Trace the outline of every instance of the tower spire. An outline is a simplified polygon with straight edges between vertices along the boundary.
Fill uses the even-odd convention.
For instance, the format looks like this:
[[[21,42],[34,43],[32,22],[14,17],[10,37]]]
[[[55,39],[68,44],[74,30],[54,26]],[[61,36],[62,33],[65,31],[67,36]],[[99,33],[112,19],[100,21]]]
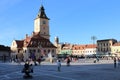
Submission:
[[[38,12],[37,18],[41,18],[48,19],[49,21],[49,19],[46,15],[45,10],[42,4],[39,10],[39,14]]]
[[[36,19],[34,21],[34,31],[36,34],[40,34],[40,36],[45,37],[43,38],[49,39],[50,35],[49,34],[49,19],[46,15],[45,10],[43,6],[42,4],[37,15]]]

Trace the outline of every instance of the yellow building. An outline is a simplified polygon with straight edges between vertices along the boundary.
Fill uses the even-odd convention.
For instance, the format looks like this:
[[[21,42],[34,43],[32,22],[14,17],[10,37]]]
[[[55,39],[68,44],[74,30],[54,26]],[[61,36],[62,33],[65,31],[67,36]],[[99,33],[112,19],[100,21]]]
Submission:
[[[120,42],[116,43],[111,47],[111,52],[113,56],[117,56],[120,57]]]

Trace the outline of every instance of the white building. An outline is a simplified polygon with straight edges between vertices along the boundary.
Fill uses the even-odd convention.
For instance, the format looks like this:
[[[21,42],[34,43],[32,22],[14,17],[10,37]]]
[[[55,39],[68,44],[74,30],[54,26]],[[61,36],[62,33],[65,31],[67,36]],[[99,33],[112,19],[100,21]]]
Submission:
[[[88,44],[84,45],[74,45],[72,49],[72,55],[84,56],[88,56],[95,55],[97,51],[97,49],[95,44]]]

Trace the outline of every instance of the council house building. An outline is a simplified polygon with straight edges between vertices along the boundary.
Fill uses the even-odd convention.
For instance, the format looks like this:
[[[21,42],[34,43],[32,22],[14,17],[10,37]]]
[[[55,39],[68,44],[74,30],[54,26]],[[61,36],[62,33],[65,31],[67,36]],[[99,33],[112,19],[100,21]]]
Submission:
[[[16,58],[16,57],[21,60],[26,60],[30,58],[35,59],[35,60],[39,58],[46,57],[48,57],[48,55],[50,52],[52,56],[55,57],[56,55],[56,47],[52,44],[50,40],[49,23],[49,19],[46,14],[45,11],[44,7],[42,5],[40,8],[37,16],[34,20],[34,30],[31,36],[30,37],[27,33],[24,39],[22,40],[13,40],[11,46],[12,56],[11,54],[12,58]]]

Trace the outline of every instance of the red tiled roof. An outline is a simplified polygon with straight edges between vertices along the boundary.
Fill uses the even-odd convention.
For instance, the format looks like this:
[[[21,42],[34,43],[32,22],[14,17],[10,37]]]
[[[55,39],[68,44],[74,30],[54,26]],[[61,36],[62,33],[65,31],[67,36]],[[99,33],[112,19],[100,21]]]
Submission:
[[[50,39],[45,39],[47,38],[41,37],[38,33],[37,35],[33,35],[30,40],[27,46],[28,47],[36,47],[49,48],[57,48],[48,40]]]
[[[74,45],[72,49],[78,50],[82,50],[85,49],[85,45]]]
[[[36,47],[49,48],[57,48],[48,40],[50,39],[47,39],[43,37],[42,37],[38,34],[34,34],[33,36],[27,37],[23,40],[15,40],[18,48],[27,47]]]
[[[71,48],[74,50],[83,50],[87,48],[96,48],[97,47],[96,44],[88,44],[86,45],[75,45]]]
[[[22,48],[23,46],[24,40],[15,40],[17,45],[17,48]]]
[[[85,48],[96,48],[98,46],[94,44],[89,44],[85,46],[87,47]]]
[[[120,42],[116,42],[118,43],[113,44],[113,46],[120,46]]]

